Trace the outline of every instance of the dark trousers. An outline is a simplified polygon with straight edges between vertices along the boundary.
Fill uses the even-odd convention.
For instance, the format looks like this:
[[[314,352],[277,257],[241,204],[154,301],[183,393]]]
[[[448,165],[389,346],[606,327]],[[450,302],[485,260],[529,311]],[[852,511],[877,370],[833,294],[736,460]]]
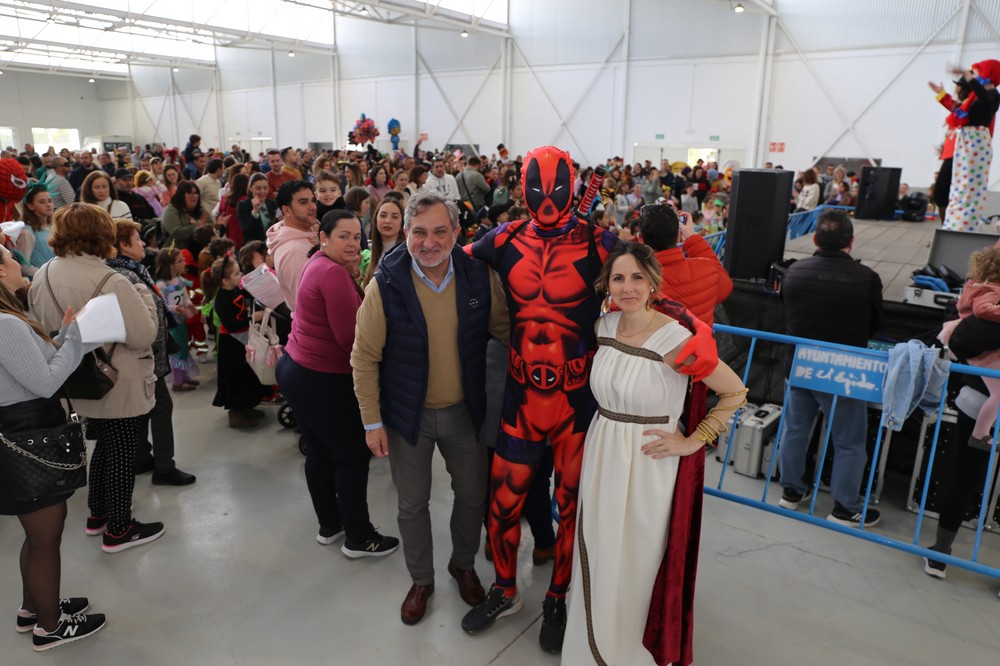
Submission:
[[[940,165],[937,178],[934,184],[934,203],[938,210],[940,218],[943,221],[950,197],[950,189],[952,178],[952,172],[953,158],[946,158]]]
[[[305,470],[307,485],[320,526],[330,529],[344,528],[347,539],[352,542],[364,542],[373,530],[369,517],[367,490],[371,454],[365,442],[365,433],[351,375],[319,372],[303,367],[286,353],[275,368],[279,386],[292,409],[306,443],[306,457]]]
[[[107,530],[112,534],[119,535],[126,531],[131,521],[131,508],[134,483],[134,468],[135,446],[138,439],[140,416],[114,419],[87,419],[87,437],[97,440],[90,461],[88,499],[88,507],[92,516],[99,517],[108,516]]]
[[[987,452],[967,446],[976,421],[958,409],[957,423],[952,436],[947,445],[954,448],[955,454],[936,461],[936,465],[942,464],[939,492],[941,497],[939,527],[950,532],[957,532],[963,521],[966,509],[972,502],[973,498],[982,490],[989,461]],[[990,498],[986,497],[983,501],[988,502]],[[935,476],[939,473],[935,467]]]
[[[550,484],[554,466],[552,449],[549,445],[542,456],[534,475],[531,486],[526,497],[522,515],[528,523],[534,542],[534,547],[540,549],[552,548],[555,544],[556,536],[553,527],[553,516],[551,492]],[[492,489],[488,488],[486,509],[484,517],[484,525],[488,526],[489,500]],[[488,451],[489,467],[491,468],[496,451],[491,447]]]
[[[164,474],[175,470],[174,453],[174,438],[172,420],[173,402],[164,377],[158,377],[155,386],[155,405],[149,413],[139,418],[139,434],[136,446],[135,463],[138,468],[152,459],[156,473]],[[151,435],[152,443],[150,443],[150,425],[152,429]]]

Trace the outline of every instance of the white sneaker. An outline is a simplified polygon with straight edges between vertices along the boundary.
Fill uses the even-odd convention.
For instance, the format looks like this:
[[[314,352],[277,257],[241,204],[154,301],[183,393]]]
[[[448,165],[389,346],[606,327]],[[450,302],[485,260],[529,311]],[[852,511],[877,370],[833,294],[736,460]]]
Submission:
[[[342,528],[335,530],[327,528],[321,526],[316,537],[317,542],[323,545],[331,545],[345,535],[344,529]]]

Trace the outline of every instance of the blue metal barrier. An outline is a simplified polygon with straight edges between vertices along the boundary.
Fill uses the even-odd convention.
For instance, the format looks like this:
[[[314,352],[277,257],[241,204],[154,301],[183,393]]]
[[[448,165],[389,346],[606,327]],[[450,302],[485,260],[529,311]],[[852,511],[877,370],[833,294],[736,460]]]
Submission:
[[[807,513],[798,513],[768,502],[768,491],[775,472],[784,424],[785,412],[783,408],[779,421],[775,444],[771,457],[770,468],[765,472],[763,494],[759,500],[723,490],[729,463],[732,458],[736,427],[732,428],[728,436],[718,482],[714,488],[706,484],[705,494],[725,499],[896,549],[908,553],[928,558],[995,578],[1000,578],[1000,568],[978,563],[980,549],[997,461],[997,436],[990,452],[972,556],[968,559],[936,552],[918,545],[934,466],[947,392],[947,381],[937,408],[937,418],[925,472],[916,523],[912,541],[904,541],[865,530],[863,526],[867,514],[886,427],[880,425],[871,459],[862,512],[862,527],[856,528],[842,526],[814,515],[815,507],[827,449],[829,445],[838,396],[834,395],[823,438],[813,481],[813,496]],[[888,351],[864,350],[854,347],[779,334],[717,324],[713,327],[716,333],[751,338],[743,378],[744,385],[748,380],[758,340],[795,345],[807,345],[828,350],[888,359]],[[1000,378],[1000,372],[961,364],[952,364],[950,373]],[[790,388],[787,382],[783,400],[787,404]],[[993,431],[1000,434],[1000,414]],[[738,412],[733,423],[740,417]]]

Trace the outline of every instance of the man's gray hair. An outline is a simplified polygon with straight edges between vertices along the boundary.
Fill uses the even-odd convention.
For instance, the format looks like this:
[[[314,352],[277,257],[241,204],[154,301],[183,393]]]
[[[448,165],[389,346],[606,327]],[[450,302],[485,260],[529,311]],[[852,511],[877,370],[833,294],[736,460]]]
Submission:
[[[435,190],[429,190],[412,195],[404,211],[404,231],[409,232],[410,222],[413,217],[422,213],[427,209],[433,206],[440,204],[446,206],[453,229],[457,230],[460,226],[459,219],[459,210],[456,203]]]

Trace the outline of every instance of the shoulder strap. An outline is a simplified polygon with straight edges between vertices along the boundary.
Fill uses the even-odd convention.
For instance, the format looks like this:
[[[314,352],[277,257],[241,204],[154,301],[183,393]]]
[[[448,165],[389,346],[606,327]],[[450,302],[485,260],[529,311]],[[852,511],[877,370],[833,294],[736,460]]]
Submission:
[[[463,172],[459,174],[463,188],[465,191],[464,197],[471,202],[471,198],[469,194],[468,188],[464,176],[464,169]]]
[[[50,296],[58,311],[65,314],[65,311],[59,303],[52,289],[49,274],[51,268],[52,262],[48,262],[44,267],[46,272],[46,286]],[[101,291],[110,278],[117,272],[109,268],[109,271],[98,284],[88,301],[99,295]],[[119,343],[114,343],[107,357],[111,359]],[[65,396],[68,404],[69,398]],[[72,412],[72,406],[70,403],[70,409]]]

